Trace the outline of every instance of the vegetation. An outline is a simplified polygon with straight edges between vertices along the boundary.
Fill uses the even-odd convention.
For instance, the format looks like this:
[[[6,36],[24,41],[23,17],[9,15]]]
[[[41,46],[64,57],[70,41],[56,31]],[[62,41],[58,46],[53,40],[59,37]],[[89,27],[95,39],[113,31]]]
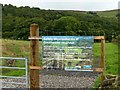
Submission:
[[[94,33],[95,31],[95,35],[100,35],[102,33],[98,33],[96,34],[96,32],[100,32],[104,31],[106,36],[106,41],[112,42],[110,41],[119,42],[120,38],[120,34],[118,24],[119,24],[117,18],[119,19],[120,14],[119,14],[117,10],[107,11],[94,12],[88,11],[90,12],[73,11],[53,10],[45,10],[35,7],[31,8],[28,6],[22,7],[17,7],[10,4],[11,5],[4,5],[2,9],[2,20],[3,18],[2,25],[2,38],[5,38],[3,39],[2,48],[2,52],[3,56],[23,57],[28,57],[29,59],[29,41],[21,41],[24,40],[28,40],[29,34],[29,30],[30,24],[35,23],[39,24],[42,33],[39,34],[46,35],[60,35],[59,33],[54,33],[57,32],[62,32],[61,35],[82,35],[79,33],[82,32],[86,35],[86,33],[91,32],[88,34],[94,35],[93,31]],[[111,43],[106,43],[106,74],[118,74],[118,45]],[[95,60],[98,58],[100,58],[100,45],[99,43],[95,43],[94,48]],[[8,71],[2,73],[5,75],[13,75],[13,74],[17,76],[20,75],[22,75],[26,72],[20,71],[14,71],[6,70]],[[17,65],[21,66],[23,62],[16,62],[16,66]],[[98,85],[100,79],[98,77],[98,79],[95,86],[99,86]],[[9,39],[15,39],[13,40],[7,40]]]
[[[29,41],[13,40],[3,39],[2,42],[2,52],[3,56],[7,56],[20,57],[28,57],[28,59],[30,54],[29,51],[29,43],[30,43]],[[106,53],[106,72],[104,73],[109,74],[118,74],[118,45],[116,44],[110,43],[106,43],[106,49],[105,47]],[[21,70],[18,71],[8,70],[9,69],[5,70],[2,71],[4,75],[13,75],[20,76],[25,74],[25,72]],[[95,58],[98,57],[96,58],[100,58],[100,43],[95,43],[94,46],[94,54]],[[98,77],[94,85],[94,87],[100,86],[99,85],[100,81],[100,77]],[[22,64],[22,67],[24,62],[15,62],[17,66],[21,67],[21,66]],[[41,41],[40,44],[41,46]]]
[[[107,18],[116,17],[117,16],[118,10],[112,10],[108,11],[99,11],[98,14],[99,16],[104,17],[109,17]]]
[[[2,50],[3,48],[2,52],[3,56],[7,56],[20,57],[28,57],[28,59],[30,54],[29,51],[30,53],[29,48],[29,41],[11,40],[3,39],[2,42]],[[118,45],[116,44],[110,43],[106,43],[106,49],[105,47],[106,53],[106,74],[118,74]],[[95,43],[94,46],[94,54],[95,58],[98,57],[100,58],[100,43]],[[15,65],[22,65],[21,62],[16,62],[19,63]],[[41,42],[40,43],[41,45]]]
[[[106,43],[105,48],[105,64],[106,68],[105,71],[105,75],[110,74],[118,75],[119,71],[118,68],[119,68],[118,64],[119,66],[118,61],[119,63],[118,58],[119,54],[118,49],[118,45],[113,43]],[[101,54],[100,47],[101,46],[100,43],[95,43],[94,48],[94,53],[95,59],[99,57],[100,59],[100,52]],[[98,77],[97,78],[94,84],[94,87],[97,87],[100,85],[101,79],[100,81],[100,76]],[[98,90],[95,88],[94,88],[94,90]]]
[[[35,7],[31,8],[27,6],[23,7],[17,7],[10,4],[11,5],[4,5],[2,9],[3,15],[3,25],[2,23],[3,30],[2,32],[3,38],[10,39],[15,39],[28,40],[30,24],[35,23],[39,24],[40,28],[42,32],[42,35],[59,35],[59,33],[53,33],[56,32],[62,32],[61,35],[66,35],[67,32],[67,35],[80,35],[80,32],[84,32],[86,33],[91,32],[92,36],[93,35],[93,31],[98,32],[104,31],[106,35],[106,40],[110,41],[111,42],[112,40],[117,38],[119,34],[118,23],[117,19],[118,15],[117,10],[110,11],[106,11],[102,12],[103,11],[97,12],[90,12],[92,11],[87,12],[75,11],[71,11],[65,10],[67,11],[59,10],[45,10],[38,8]],[[100,33],[99,33],[95,35],[100,35]],[[49,31],[46,31],[47,30]]]
[[[29,41],[15,40],[1,39],[0,38],[0,43],[2,40],[2,46],[1,44],[2,48],[2,56],[7,57],[18,57],[22,58],[20,57],[27,58],[28,58],[30,64],[30,45],[29,47],[30,43]],[[18,76],[25,75],[25,70],[14,70],[10,69],[12,70],[8,69],[2,69],[2,74],[5,75],[9,75],[7,76],[11,75],[14,76]],[[18,60],[14,62],[11,66],[24,67],[25,65],[25,61]],[[2,65],[4,66],[8,66],[8,65],[7,61],[9,60],[2,60]],[[39,45],[41,46],[41,41]],[[39,63],[42,64],[42,62]]]

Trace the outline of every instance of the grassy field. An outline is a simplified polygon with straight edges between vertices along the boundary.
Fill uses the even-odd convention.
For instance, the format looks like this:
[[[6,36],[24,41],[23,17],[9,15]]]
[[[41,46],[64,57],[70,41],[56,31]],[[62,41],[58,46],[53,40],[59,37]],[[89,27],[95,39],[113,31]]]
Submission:
[[[2,48],[2,56],[7,57],[18,57],[23,58],[21,57],[28,58],[29,59],[29,63],[30,63],[30,42],[29,41],[25,41],[17,40],[18,41],[14,40],[10,40],[4,39],[2,41],[2,46],[1,44]],[[8,76],[6,75],[10,76],[8,75],[16,76],[20,76],[25,74],[25,71],[23,70],[14,70],[6,69],[2,69],[2,74]],[[25,61],[23,61],[17,60],[19,61],[15,62],[14,66],[20,67],[24,67],[25,65]],[[2,63],[5,67],[7,65],[6,60],[2,60]],[[40,43],[41,45],[41,42]]]
[[[118,45],[116,44],[110,43],[106,43],[105,48],[105,64],[106,68],[105,72],[106,76],[108,74],[112,74],[117,75],[118,73]],[[100,43],[96,43],[94,46],[94,54],[95,58],[98,57],[100,57],[100,52],[101,54],[100,49]],[[96,80],[94,84],[94,87],[98,87],[99,86],[101,81],[100,76],[96,79]],[[92,89],[95,90],[97,89]]]
[[[109,74],[118,74],[118,45],[111,43],[106,43],[105,50],[105,58],[106,72],[104,73]],[[96,43],[94,46],[94,53],[95,57],[99,57],[101,52],[100,51],[100,43]]]
[[[17,40],[19,41],[13,40],[8,40],[4,39],[3,41],[2,39],[2,54],[3,56],[14,57],[25,57],[30,58],[30,50],[29,46],[30,42],[28,41],[23,41]],[[106,55],[106,74],[118,74],[118,46],[116,44],[110,43],[106,43],[105,51]],[[95,43],[94,46],[94,56],[98,58],[100,58],[100,52],[101,54],[100,49],[100,45],[101,47],[100,43]],[[20,65],[20,62],[18,62],[18,65]],[[40,41],[40,45],[41,47],[41,43]]]
[[[29,41],[11,40],[3,39],[2,42],[2,54],[3,56],[14,57],[28,57],[29,59],[30,55],[30,49],[29,47],[30,43]],[[108,74],[118,74],[118,45],[113,43],[106,43],[105,51],[106,55],[105,57],[106,59],[105,61],[106,69],[105,73]],[[101,47],[100,43],[95,43],[94,46],[94,55],[95,59],[98,58],[100,59],[100,45]],[[16,76],[25,74],[25,72],[23,71],[19,71],[5,70],[7,71],[2,73],[5,75],[16,75]],[[16,62],[16,65],[21,66],[23,62]],[[94,83],[96,83],[95,86],[97,86],[98,82],[99,84],[100,79],[98,78],[96,82]],[[40,45],[41,47],[41,43],[40,41]]]
[[[118,12],[118,10],[112,10],[108,11],[101,11],[97,12],[98,15],[102,17],[110,17],[108,18],[112,17],[116,17],[116,16]]]
[[[112,18],[117,18],[116,15],[118,14],[118,10],[116,8],[115,10],[111,10],[101,11],[96,11],[97,15],[101,17]],[[84,11],[80,13],[86,14],[89,13]]]

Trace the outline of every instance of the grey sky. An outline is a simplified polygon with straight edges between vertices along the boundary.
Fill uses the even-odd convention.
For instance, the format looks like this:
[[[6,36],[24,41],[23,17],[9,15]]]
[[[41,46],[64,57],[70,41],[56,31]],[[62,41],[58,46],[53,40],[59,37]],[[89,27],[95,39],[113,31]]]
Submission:
[[[118,8],[118,4],[119,0],[0,0],[0,3],[5,4],[11,4],[19,7],[20,6],[27,6],[34,7],[38,7],[42,9],[47,9],[62,10],[73,10],[88,11],[98,11],[109,10],[116,9]]]

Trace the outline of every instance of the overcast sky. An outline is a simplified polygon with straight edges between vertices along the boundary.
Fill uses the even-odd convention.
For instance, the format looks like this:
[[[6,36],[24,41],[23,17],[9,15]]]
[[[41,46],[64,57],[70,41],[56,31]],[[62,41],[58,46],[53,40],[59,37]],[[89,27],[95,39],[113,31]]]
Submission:
[[[19,7],[20,6],[27,6],[34,7],[38,7],[42,9],[46,9],[61,10],[73,10],[88,11],[98,11],[109,10],[118,9],[118,3],[120,0],[0,0],[0,3],[5,4],[11,4]]]

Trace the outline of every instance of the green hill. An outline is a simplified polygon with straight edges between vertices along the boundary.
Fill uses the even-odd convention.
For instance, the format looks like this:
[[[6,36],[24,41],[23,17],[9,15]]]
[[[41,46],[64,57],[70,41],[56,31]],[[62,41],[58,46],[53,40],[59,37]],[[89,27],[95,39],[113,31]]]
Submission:
[[[66,35],[79,35],[82,31],[84,35],[91,34],[93,34],[93,32],[98,32],[100,33],[96,35],[99,35],[104,31],[106,35],[106,40],[110,41],[111,43],[112,39],[112,38],[116,38],[118,35],[119,34],[118,21],[115,17],[117,12],[117,10],[107,11],[94,12],[90,11],[89,12],[65,10],[45,10],[38,8],[34,8],[36,7],[31,8],[28,6],[22,7],[24,6],[18,7],[14,6],[10,4],[11,5],[1,5],[3,6],[2,11],[3,20],[2,25],[2,37],[6,39],[12,39],[19,40],[17,39],[24,40],[28,40],[29,34],[29,30],[30,24],[35,23],[36,23],[39,25],[42,32],[42,35],[61,35],[59,34]],[[114,35],[114,37],[111,36]]]
[[[108,11],[100,11],[96,13],[101,17],[105,17],[112,18],[110,17],[117,18],[116,15],[118,14],[118,10],[112,10]]]

